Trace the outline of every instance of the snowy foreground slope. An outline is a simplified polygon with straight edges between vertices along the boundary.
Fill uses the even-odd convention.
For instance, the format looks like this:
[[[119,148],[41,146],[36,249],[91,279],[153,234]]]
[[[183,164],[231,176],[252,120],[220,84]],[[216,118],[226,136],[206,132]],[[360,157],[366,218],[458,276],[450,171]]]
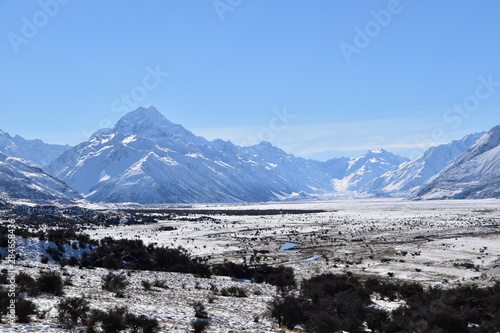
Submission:
[[[419,190],[416,198],[425,199],[463,199],[496,198],[500,197],[500,125],[493,128],[476,141],[465,154],[445,170],[431,182]]]
[[[211,256],[210,263],[229,261],[242,263],[244,257],[249,264],[257,260],[273,266],[282,264],[293,268],[299,281],[324,273],[342,274],[347,272],[365,277],[373,275],[394,281],[414,281],[443,288],[475,284],[485,286],[500,278],[500,213],[497,200],[407,201],[393,199],[384,200],[354,200],[243,205],[198,205],[188,208],[194,212],[204,210],[203,214],[180,215],[186,209],[179,209],[179,215],[169,213],[162,215],[161,210],[173,207],[159,206],[149,213],[159,221],[152,224],[120,225],[109,227],[83,226],[83,231],[95,239],[107,237],[141,239],[147,244],[165,245],[170,247],[183,246],[196,256]],[[18,238],[17,252],[25,258],[17,262],[14,270],[36,276],[42,270],[50,269],[60,273],[72,283],[64,287],[65,297],[85,296],[93,308],[105,309],[126,305],[133,314],[141,314],[158,319],[162,332],[187,332],[194,317],[193,303],[202,300],[211,319],[210,332],[283,332],[273,321],[265,316],[269,302],[277,293],[272,285],[254,283],[224,277],[198,278],[190,274],[129,270],[114,270],[116,274],[123,273],[131,283],[125,288],[123,298],[101,288],[102,278],[109,272],[103,268],[83,269],[69,266],[61,267],[52,260],[47,264],[40,263],[40,254],[47,255],[46,248],[54,244],[46,240]],[[27,298],[33,301],[45,315],[28,324],[0,324],[0,332],[66,332],[57,321],[57,304],[61,298],[46,294]],[[405,304],[397,299],[379,298],[372,294],[372,305],[391,311]],[[245,289],[248,297],[231,297],[219,295],[214,291],[234,287]],[[254,213],[273,209],[285,212],[290,210],[319,211],[314,213],[262,215]],[[145,281],[162,281],[165,287],[153,286],[147,291],[141,283]],[[64,256],[79,255],[76,250],[66,246]],[[230,211],[240,211],[234,216]]]
[[[69,187],[63,182],[54,178],[32,163],[19,158],[9,157],[0,152],[0,197],[7,199],[54,200],[76,200],[81,199],[79,193]]]

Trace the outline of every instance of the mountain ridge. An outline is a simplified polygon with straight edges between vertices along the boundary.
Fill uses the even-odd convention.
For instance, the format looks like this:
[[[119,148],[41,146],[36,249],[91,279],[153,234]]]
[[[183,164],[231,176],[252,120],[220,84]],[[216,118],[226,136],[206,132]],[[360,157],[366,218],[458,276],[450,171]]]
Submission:
[[[32,162],[41,167],[43,167],[47,165],[59,155],[66,150],[70,149],[72,146],[67,145],[48,144],[39,139],[29,140],[25,139],[21,136],[17,135],[12,136],[8,133],[0,130],[0,152],[8,156],[21,158]]]
[[[371,150],[356,158],[339,157],[322,162],[297,157],[265,141],[252,146],[238,146],[229,141],[218,139],[211,141],[192,133],[181,125],[172,123],[153,106],[149,105],[130,112],[121,117],[113,127],[98,130],[86,141],[65,150],[45,167],[46,171],[83,195],[88,201],[101,202],[176,203],[245,202],[289,200],[311,198],[383,197],[412,197],[456,161],[463,157],[467,150],[470,160],[494,149],[500,140],[499,136],[491,135],[485,138],[479,133],[472,134],[448,144],[432,147],[415,159],[410,160],[382,149]],[[0,131],[0,137],[10,138]],[[500,131],[491,129],[488,133]]]
[[[10,157],[0,152],[0,197],[3,199],[26,199],[46,201],[49,200],[62,200],[69,201],[82,199],[79,193],[70,188],[63,182],[51,176],[35,164],[17,157]]]
[[[333,185],[325,174],[317,170],[315,162],[293,156],[265,142],[249,147],[237,146],[228,141],[218,140],[210,141],[196,136],[180,125],[173,124],[161,115],[153,106],[146,108],[139,108],[121,118],[113,128],[94,134],[89,141],[80,144],[62,154],[47,167],[48,171],[85,195],[88,200],[120,202],[135,201],[142,203],[199,202],[219,202],[268,201],[303,195],[307,193],[320,194],[334,191]]]
[[[500,125],[494,127],[482,136],[470,147],[466,153],[444,170],[434,179],[419,190],[415,197],[417,199],[467,199],[500,198]]]
[[[401,164],[396,168],[374,179],[361,189],[363,192],[377,196],[404,197],[414,195],[417,190],[425,183],[431,179],[444,169],[449,164],[466,152],[474,142],[475,142],[486,132],[469,134],[460,140],[455,140],[449,143],[429,148],[421,155],[411,160]]]

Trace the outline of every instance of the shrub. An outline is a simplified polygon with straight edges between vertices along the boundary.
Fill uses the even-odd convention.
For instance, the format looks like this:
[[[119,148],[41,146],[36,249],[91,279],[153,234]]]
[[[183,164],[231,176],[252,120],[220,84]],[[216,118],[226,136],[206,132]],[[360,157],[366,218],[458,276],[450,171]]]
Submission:
[[[150,318],[144,315],[137,316],[128,312],[125,316],[125,321],[126,325],[130,328],[133,333],[141,331],[144,333],[154,333],[159,332],[160,327],[157,318]]]
[[[85,324],[87,325],[86,333],[96,333],[95,328],[95,327],[99,321],[100,320],[104,317],[104,312],[100,310],[96,309],[91,309],[88,316],[87,316]]]
[[[38,288],[42,293],[46,293],[53,294],[57,296],[62,295],[63,291],[63,286],[64,286],[62,278],[60,273],[51,271],[41,271],[39,276],[37,279]]]
[[[193,320],[192,319],[191,324],[194,333],[202,333],[206,331],[206,330],[210,325],[210,321],[207,319],[201,319],[197,318]]]
[[[114,333],[119,332],[126,329],[127,327],[125,320],[125,317],[128,312],[128,308],[124,306],[125,307],[115,307],[111,309],[107,312],[101,312],[99,318],[99,322],[101,322],[101,327],[105,333]]]
[[[55,261],[57,261],[61,260],[61,256],[59,248],[55,247],[48,247],[47,246],[46,251]]]
[[[201,319],[208,319],[209,317],[204,305],[202,302],[198,301],[193,304],[193,307],[195,311],[195,317]]]
[[[152,285],[156,287],[164,289],[168,289],[167,282],[164,280],[160,280],[156,278],[154,279],[156,280],[154,280]]]
[[[28,274],[24,272],[19,272],[15,277],[16,284],[19,292],[25,292],[29,295],[32,296],[36,295],[40,292],[39,291],[37,287],[37,283],[35,279],[33,278]]]
[[[15,309],[16,321],[20,323],[27,323],[31,322],[31,315],[36,314],[37,309],[35,305],[32,301],[25,299],[24,296],[18,294],[14,296],[15,300]],[[6,315],[10,313],[10,309],[12,297],[12,293],[6,291],[0,290],[0,315]]]
[[[151,283],[147,280],[142,280],[141,283],[144,289],[146,290],[150,290],[151,286]]]
[[[127,287],[129,283],[125,275],[121,274],[118,275],[112,272],[107,272],[109,273],[102,278],[103,282],[102,287],[105,291],[106,290],[113,292],[120,292]]]
[[[75,256],[71,256],[68,261],[67,264],[70,266],[78,266],[80,264],[79,260]]]
[[[2,269],[0,276],[0,284],[6,284],[10,283],[8,281],[8,271],[6,269]]]
[[[271,318],[276,320],[280,327],[284,326],[288,328],[288,329],[292,329],[298,324],[306,321],[305,311],[306,307],[304,301],[301,300],[292,296],[287,296],[283,298],[276,297],[268,303],[266,315]]]
[[[197,302],[193,304],[193,307],[195,311],[195,319],[191,321],[191,325],[195,333],[200,333],[205,332],[205,331],[210,325],[209,315],[208,314],[203,303],[201,302]]]
[[[232,286],[233,287],[222,288],[220,291],[220,295],[222,296],[243,297],[247,297],[246,290],[243,288]]]
[[[36,309],[37,309],[35,305],[32,301],[26,299],[22,296],[18,296],[16,300],[16,310],[17,322],[22,323],[28,323],[32,322],[30,316],[36,313]]]
[[[71,298],[64,298],[60,300],[57,307],[58,311],[58,318],[60,322],[68,327],[72,327],[79,322],[83,323],[86,322],[88,314],[90,310],[88,301],[82,297],[75,297]]]
[[[9,312],[8,307],[10,303],[10,299],[7,291],[1,290],[0,291],[0,315],[5,315]]]

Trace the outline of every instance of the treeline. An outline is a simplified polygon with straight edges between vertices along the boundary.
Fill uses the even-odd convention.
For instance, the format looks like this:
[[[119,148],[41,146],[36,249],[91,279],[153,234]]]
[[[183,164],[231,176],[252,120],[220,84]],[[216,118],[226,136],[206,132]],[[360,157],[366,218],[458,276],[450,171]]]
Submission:
[[[306,331],[319,333],[328,332],[347,331],[351,333],[365,332],[367,328],[375,332],[393,333],[400,332],[458,333],[481,332],[500,332],[500,282],[489,288],[480,288],[476,286],[461,286],[449,289],[434,288],[426,289],[416,283],[398,283],[385,281],[372,277],[364,280],[352,275],[323,274],[303,281],[298,295],[287,295],[273,299],[268,305],[269,315],[277,321],[279,325],[292,329],[299,324],[305,325]],[[402,305],[392,312],[373,305],[372,298],[376,294],[388,299],[400,301]]]

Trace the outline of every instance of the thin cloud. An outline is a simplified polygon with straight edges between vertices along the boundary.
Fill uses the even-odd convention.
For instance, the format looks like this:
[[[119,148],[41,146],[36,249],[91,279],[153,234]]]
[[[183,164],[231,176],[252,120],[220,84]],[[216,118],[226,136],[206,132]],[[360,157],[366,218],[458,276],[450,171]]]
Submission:
[[[271,143],[297,156],[322,159],[344,155],[356,156],[368,150],[381,148],[408,157],[414,157],[422,153],[430,147],[445,143],[463,136],[462,133],[449,131],[437,141],[432,135],[435,130],[443,126],[439,123],[432,119],[393,119],[371,120],[351,122],[341,122],[318,124],[295,124],[300,121],[298,117],[291,124],[277,133],[272,133]],[[255,144],[264,127],[254,126],[237,126],[233,127],[205,128],[193,130],[193,132],[209,139],[219,138],[231,141],[236,144]]]

